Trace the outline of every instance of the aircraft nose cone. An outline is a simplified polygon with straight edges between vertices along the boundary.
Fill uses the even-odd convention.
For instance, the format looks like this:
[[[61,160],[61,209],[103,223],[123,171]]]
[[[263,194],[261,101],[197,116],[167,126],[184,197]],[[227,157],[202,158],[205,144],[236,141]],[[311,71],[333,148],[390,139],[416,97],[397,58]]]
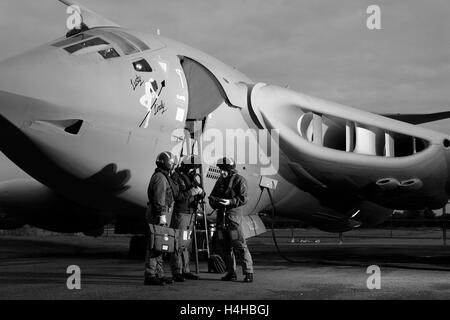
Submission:
[[[42,110],[44,110],[52,94],[58,91],[57,85],[62,81],[56,81],[55,74],[61,69],[58,57],[50,46],[42,46],[28,52],[13,57],[0,62],[0,115],[5,118],[17,127],[21,127],[34,116]]]
[[[21,118],[21,114],[23,114],[23,111],[21,111],[23,104],[20,100],[20,97],[10,92],[5,89],[4,82],[5,78],[2,73],[0,67],[0,119],[3,121],[8,121],[16,126],[20,126]],[[5,124],[1,124],[0,132],[2,132]],[[4,137],[3,133],[0,137]]]
[[[23,70],[27,67],[23,62],[23,58],[19,56],[16,58],[11,58],[0,62],[0,115],[3,119],[8,121],[18,127],[23,123],[23,119],[27,112],[26,111],[29,106],[26,101],[26,98],[29,93],[27,89],[27,79],[31,75]],[[24,68],[20,67],[22,65]]]
[[[40,97],[40,91],[48,86],[48,75],[52,73],[54,69],[58,69],[58,61],[57,57],[51,54],[52,50],[48,47],[40,47],[30,51],[7,59],[0,62],[0,91],[31,97]]]

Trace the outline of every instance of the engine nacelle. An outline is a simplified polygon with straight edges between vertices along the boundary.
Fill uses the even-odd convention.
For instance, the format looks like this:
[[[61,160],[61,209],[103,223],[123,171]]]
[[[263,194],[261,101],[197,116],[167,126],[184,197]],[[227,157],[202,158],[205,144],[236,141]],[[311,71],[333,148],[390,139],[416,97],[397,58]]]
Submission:
[[[391,209],[439,209],[449,201],[450,169],[450,140],[447,135],[364,111],[315,98],[283,88],[262,84],[258,84],[253,87],[249,106],[253,121],[263,128],[279,130],[280,149],[293,161],[301,165],[301,170],[296,170],[297,182],[304,178],[304,171],[318,183],[310,184],[313,188],[302,188],[307,192],[314,192],[317,184],[340,194],[337,198],[343,198],[349,194]],[[294,178],[285,173],[286,178],[296,183]]]

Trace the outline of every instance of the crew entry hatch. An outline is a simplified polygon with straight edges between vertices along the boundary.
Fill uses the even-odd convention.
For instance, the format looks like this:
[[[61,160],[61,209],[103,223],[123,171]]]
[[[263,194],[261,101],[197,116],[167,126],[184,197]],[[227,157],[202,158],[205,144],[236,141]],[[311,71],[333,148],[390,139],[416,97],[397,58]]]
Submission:
[[[189,99],[188,109],[185,126],[185,140],[182,147],[180,156],[189,155],[197,155],[202,161],[201,171],[200,174],[202,178],[201,185],[203,189],[210,192],[218,178],[218,176],[211,177],[208,173],[217,169],[212,163],[206,164],[203,160],[201,136],[207,126],[208,116],[223,104],[227,104],[228,99],[222,86],[215,76],[204,66],[200,63],[187,57],[180,56],[180,61],[187,82]],[[209,212],[211,210],[207,204],[205,209]]]
[[[189,100],[187,120],[203,120],[212,112],[225,102],[226,98],[225,92],[220,84],[213,74],[209,70],[199,63],[187,57],[181,57],[181,64],[183,68],[188,86]]]

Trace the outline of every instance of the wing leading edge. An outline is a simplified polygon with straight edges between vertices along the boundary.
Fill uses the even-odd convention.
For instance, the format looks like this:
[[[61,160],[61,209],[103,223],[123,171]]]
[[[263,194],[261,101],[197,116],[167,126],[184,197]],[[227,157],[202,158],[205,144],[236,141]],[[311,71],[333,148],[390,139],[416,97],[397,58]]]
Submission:
[[[448,119],[450,118],[450,111],[444,111],[446,112],[442,112],[427,114],[381,114],[382,116],[396,120],[397,120],[417,125],[418,124],[422,124],[441,120]]]

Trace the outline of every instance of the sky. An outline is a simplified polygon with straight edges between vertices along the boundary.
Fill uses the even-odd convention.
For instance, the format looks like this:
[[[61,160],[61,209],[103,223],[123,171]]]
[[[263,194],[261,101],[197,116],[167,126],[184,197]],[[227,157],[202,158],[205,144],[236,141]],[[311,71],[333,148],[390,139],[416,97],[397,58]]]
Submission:
[[[289,87],[294,90],[368,111],[383,113],[424,113],[450,110],[450,5],[447,0],[339,0],[166,0],[162,1],[146,0],[81,0],[80,3],[124,27],[154,33],[160,28],[162,35],[188,44],[214,56],[227,64],[235,67],[255,81]],[[64,35],[68,16],[63,5],[56,0],[0,0],[0,60],[14,55]],[[374,4],[381,8],[381,30],[368,30],[366,22],[369,16],[366,12],[368,6]],[[450,134],[450,119],[425,126]]]

